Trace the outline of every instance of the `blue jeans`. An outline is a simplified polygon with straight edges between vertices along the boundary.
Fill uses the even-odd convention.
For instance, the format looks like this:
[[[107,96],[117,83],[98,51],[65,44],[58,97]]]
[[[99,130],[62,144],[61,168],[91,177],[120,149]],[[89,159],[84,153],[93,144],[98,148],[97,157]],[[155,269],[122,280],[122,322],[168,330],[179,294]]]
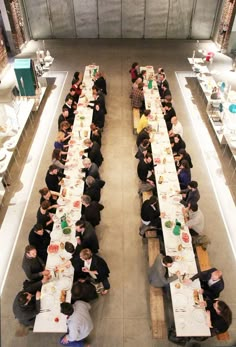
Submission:
[[[70,341],[67,343],[66,344],[62,343],[62,339],[63,339],[65,335],[63,336],[62,336],[60,340],[60,344],[63,346],[79,347],[83,347],[85,346],[83,340],[77,341]]]

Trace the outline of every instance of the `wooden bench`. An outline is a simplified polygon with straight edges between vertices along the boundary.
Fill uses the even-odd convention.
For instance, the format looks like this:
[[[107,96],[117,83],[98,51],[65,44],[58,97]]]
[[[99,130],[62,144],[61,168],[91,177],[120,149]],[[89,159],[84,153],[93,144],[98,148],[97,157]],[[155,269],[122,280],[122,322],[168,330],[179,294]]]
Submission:
[[[151,315],[152,333],[153,338],[156,338],[161,339],[166,338],[167,334],[165,322],[165,317],[163,297],[163,293],[162,288],[157,288],[150,286],[150,311]],[[159,239],[155,238],[151,238],[149,239],[148,240],[148,250],[149,262],[149,266],[152,266],[156,258],[160,253],[160,246]]]
[[[201,246],[196,246],[196,251],[198,259],[199,266],[201,271],[203,271],[207,270],[211,268],[208,252],[205,250],[203,250]],[[216,335],[217,339],[220,341],[226,341],[230,340],[230,336],[227,330],[225,333],[223,333]]]
[[[137,134],[137,129],[138,123],[140,119],[140,113],[139,109],[134,109],[133,107],[132,111],[133,117],[133,133],[136,134]]]

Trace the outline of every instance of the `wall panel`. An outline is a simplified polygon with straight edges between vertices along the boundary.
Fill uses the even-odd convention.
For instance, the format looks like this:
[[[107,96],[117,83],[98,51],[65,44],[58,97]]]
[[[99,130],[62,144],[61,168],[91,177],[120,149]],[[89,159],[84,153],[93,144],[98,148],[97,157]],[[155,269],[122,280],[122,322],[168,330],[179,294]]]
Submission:
[[[168,26],[167,33],[167,38],[185,39],[190,37],[190,25],[191,17],[193,6],[194,1],[192,0],[171,0],[169,4]]]
[[[144,35],[144,28],[145,4],[145,0],[122,0],[122,37],[127,38],[142,38]]]
[[[47,0],[37,0],[36,2],[32,0],[24,0],[24,7],[26,10],[26,15],[28,19],[32,38],[36,39],[51,38],[52,36],[48,10],[47,4]]]
[[[73,1],[71,0],[48,0],[48,1],[50,8],[51,15],[52,21],[52,25],[53,37],[58,38],[72,38],[76,37],[75,32],[75,25],[74,14]]]
[[[99,0],[99,5],[98,9],[99,17],[99,37],[112,38],[117,38],[121,37],[121,0]]]
[[[74,0],[75,21],[76,25],[76,33],[77,37],[82,38],[97,38],[98,36],[98,25],[97,16],[98,12],[97,5],[97,0]]]
[[[209,39],[211,34],[214,20],[215,14],[217,8],[218,2],[217,0],[197,0],[196,8],[193,19],[192,28],[192,33],[191,38],[200,39]]]
[[[152,0],[147,0],[146,3],[145,26],[145,30],[144,37],[147,38],[166,38],[167,19],[168,11],[168,1],[164,0],[158,0],[160,1]]]

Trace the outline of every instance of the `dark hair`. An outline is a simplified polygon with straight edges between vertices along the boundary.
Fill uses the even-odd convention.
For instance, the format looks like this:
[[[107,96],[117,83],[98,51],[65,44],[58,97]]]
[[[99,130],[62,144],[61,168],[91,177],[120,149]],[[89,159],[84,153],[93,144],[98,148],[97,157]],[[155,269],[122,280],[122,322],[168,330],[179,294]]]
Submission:
[[[49,191],[50,190],[46,187],[45,187],[41,189],[40,188],[39,192],[42,196],[46,195]]]
[[[165,102],[165,107],[173,108],[172,107],[172,103],[171,102],[167,102],[166,104]]]
[[[183,155],[187,154],[186,150],[183,148],[181,148],[178,153],[182,155]]]
[[[32,250],[36,250],[36,247],[32,245],[27,245],[25,248],[25,254],[30,252]]]
[[[55,165],[53,164],[49,166],[49,170],[50,172],[56,169],[58,170],[58,167]]]
[[[198,211],[198,204],[197,203],[193,203],[190,205],[190,209],[194,212]]]
[[[70,90],[70,92],[74,91],[75,92],[76,91],[75,88],[71,87]]]
[[[151,158],[152,160],[152,154],[148,152],[145,157],[146,158]]]
[[[192,188],[196,189],[198,187],[198,183],[195,181],[190,181],[188,185],[189,186]]]
[[[85,221],[83,219],[81,219],[77,221],[76,222],[75,224],[76,226],[85,227]]]
[[[174,134],[173,138],[177,137],[181,142],[182,138],[180,134]]]
[[[67,107],[63,107],[62,110],[62,112],[68,111],[69,112],[68,108]]]
[[[146,73],[146,70],[141,70],[140,74],[143,75]]]
[[[98,93],[99,89],[96,85],[93,85],[92,88],[92,90],[96,90]]]
[[[149,109],[145,109],[147,110],[144,110],[143,114],[146,116],[148,116],[151,112],[151,110]]]
[[[142,142],[142,145],[145,147],[149,145],[149,140],[148,139],[144,139]]]
[[[224,319],[227,324],[230,325],[232,322],[232,312],[228,305],[223,301],[220,301],[219,299],[218,304],[218,308],[220,312],[220,316]]]
[[[60,124],[60,131],[62,131],[63,127],[65,127],[66,125],[67,129],[69,129],[71,125],[70,124],[68,121],[62,121]]]
[[[68,100],[72,100],[73,102],[73,97],[69,95],[68,95],[65,100],[66,103]]]
[[[77,282],[73,284],[71,291],[72,297],[74,300],[78,300],[80,299],[81,291],[81,283],[79,282]]]
[[[182,160],[180,165],[184,167],[184,169],[189,170],[190,170],[189,162],[188,161],[184,159],[185,160]]]
[[[33,231],[38,231],[43,229],[43,228],[42,224],[36,223],[38,224],[35,224],[33,228],[35,230]]]
[[[20,306],[23,306],[27,303],[28,299],[27,300],[28,293],[26,292],[21,292],[18,297],[18,304],[19,302]]]
[[[168,256],[164,256],[163,258],[163,262],[165,265],[170,264],[174,263],[173,262],[173,261],[172,257]]]
[[[48,200],[44,200],[41,204],[41,208],[44,210],[47,210],[51,205],[49,201]]]
[[[61,303],[60,307],[61,309],[61,313],[66,314],[64,315],[71,316],[73,314],[74,310],[73,306],[72,305],[72,304],[66,302],[62,302],[64,303]]]
[[[61,150],[59,149],[54,149],[52,153],[52,161],[53,159],[60,160],[60,156]]]
[[[137,65],[138,67],[138,62],[134,62],[132,65],[132,69],[136,68]]]
[[[74,245],[70,242],[65,242],[65,249],[67,252],[72,254],[73,252],[74,254],[75,249]]]
[[[158,201],[157,197],[154,195],[150,197],[149,202],[151,204],[157,203]]]
[[[75,72],[73,77],[75,78],[73,79],[78,79],[80,74],[81,73],[77,71]]]

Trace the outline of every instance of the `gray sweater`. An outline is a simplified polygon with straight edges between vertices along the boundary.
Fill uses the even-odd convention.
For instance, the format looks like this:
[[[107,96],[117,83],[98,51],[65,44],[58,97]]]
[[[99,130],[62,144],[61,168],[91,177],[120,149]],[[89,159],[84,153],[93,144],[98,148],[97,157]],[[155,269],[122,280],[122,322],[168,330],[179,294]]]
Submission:
[[[164,265],[163,267],[162,259],[163,261],[163,254],[162,256],[161,254],[157,256],[153,265],[149,268],[148,275],[149,282],[153,287],[157,287],[157,288],[166,286],[167,285],[178,278],[177,275],[174,275],[167,278],[165,277],[167,269]]]
[[[68,332],[67,337],[69,341],[79,341],[85,339],[93,329],[93,325],[89,312],[91,306],[87,303],[79,300],[80,301],[76,301],[73,305],[74,311],[72,315],[67,319]]]

